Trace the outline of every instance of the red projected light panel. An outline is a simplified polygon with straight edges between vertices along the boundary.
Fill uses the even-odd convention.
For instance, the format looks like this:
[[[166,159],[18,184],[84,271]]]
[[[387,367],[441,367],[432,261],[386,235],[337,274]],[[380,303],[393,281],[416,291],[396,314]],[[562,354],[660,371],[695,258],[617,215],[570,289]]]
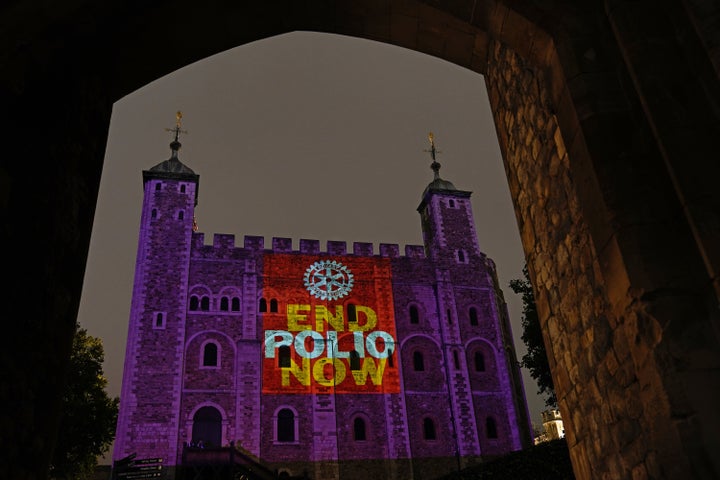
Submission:
[[[350,257],[286,254],[266,254],[263,260],[263,293],[277,300],[277,310],[261,313],[264,333],[263,358],[263,394],[310,393],[400,393],[399,380],[390,262],[387,258]]]

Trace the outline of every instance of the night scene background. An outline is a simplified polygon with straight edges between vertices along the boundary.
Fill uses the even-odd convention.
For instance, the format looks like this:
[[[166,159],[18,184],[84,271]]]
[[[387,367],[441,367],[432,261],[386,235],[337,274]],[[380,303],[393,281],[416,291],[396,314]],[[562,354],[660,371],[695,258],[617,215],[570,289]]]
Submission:
[[[432,179],[427,133],[433,131],[442,165],[440,175],[461,190],[470,190],[480,249],[496,262],[499,278],[508,306],[519,359],[526,350],[520,339],[522,303],[507,285],[511,279],[522,278],[523,254],[483,78],[477,74],[438,59],[391,45],[334,35],[296,32],[238,47],[178,70],[123,98],[114,105],[78,321],[90,334],[103,339],[109,393],[116,397],[120,392],[142,198],[142,171],[170,157],[171,134],[164,130],[175,126],[175,111],[183,111],[180,160],[201,176],[196,219],[208,242],[215,233],[236,234],[236,244],[242,244],[243,235],[265,236],[267,246],[273,237],[291,237],[296,250],[300,238],[326,240],[373,242],[377,254],[379,243],[422,244],[420,219],[416,210],[425,187]],[[537,384],[522,370],[532,422],[540,425],[544,401],[536,395]]]

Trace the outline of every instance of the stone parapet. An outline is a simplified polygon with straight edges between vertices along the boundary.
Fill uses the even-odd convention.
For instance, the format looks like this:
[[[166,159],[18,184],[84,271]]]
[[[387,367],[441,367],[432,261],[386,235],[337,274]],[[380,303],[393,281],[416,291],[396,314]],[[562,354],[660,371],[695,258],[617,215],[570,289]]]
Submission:
[[[380,243],[377,248],[377,255],[375,244],[368,242],[352,242],[352,253],[347,252],[347,243],[343,241],[327,241],[325,250],[321,250],[321,241],[314,239],[299,239],[299,249],[293,249],[293,239],[284,237],[272,237],[270,250],[265,248],[265,237],[244,235],[243,247],[236,247],[235,235],[229,234],[213,234],[213,245],[205,245],[205,233],[193,233],[192,240],[193,257],[204,256],[213,257],[215,252],[222,252],[226,258],[228,251],[234,251],[233,257],[242,257],[242,252],[287,253],[317,255],[332,255],[337,256],[352,255],[364,257],[383,256],[381,257],[422,259],[426,258],[425,246],[419,245],[404,245],[404,255],[400,255],[400,246],[396,244],[390,244]]]

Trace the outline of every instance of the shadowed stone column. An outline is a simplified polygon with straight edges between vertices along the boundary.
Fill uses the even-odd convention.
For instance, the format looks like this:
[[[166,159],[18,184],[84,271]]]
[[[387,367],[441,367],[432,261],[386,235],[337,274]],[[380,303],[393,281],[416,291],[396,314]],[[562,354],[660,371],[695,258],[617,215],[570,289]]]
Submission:
[[[707,300],[710,281],[663,158],[626,70],[617,67],[622,60],[608,30],[582,32],[570,30],[556,36],[556,52],[549,52],[547,69],[534,64],[500,42],[491,43],[486,79],[528,263],[534,283],[539,312],[576,474],[580,478],[595,478],[607,475],[613,478],[686,478],[689,472],[697,478],[712,478],[717,471],[710,456],[714,439],[697,440],[717,430],[717,415],[706,408],[709,393],[689,395],[697,381],[713,382],[714,373],[699,373],[702,358],[712,370],[718,350],[712,327],[716,304]]]

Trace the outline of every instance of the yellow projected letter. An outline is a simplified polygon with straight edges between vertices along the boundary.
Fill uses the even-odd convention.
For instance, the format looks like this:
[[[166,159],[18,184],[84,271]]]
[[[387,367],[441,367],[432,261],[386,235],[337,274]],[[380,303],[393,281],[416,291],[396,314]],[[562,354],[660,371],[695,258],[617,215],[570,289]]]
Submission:
[[[359,305],[355,307],[357,318],[357,322],[351,322],[349,325],[349,331],[367,331],[371,330],[375,328],[377,324],[377,316],[374,310],[366,306]],[[366,319],[366,323],[360,326],[360,313],[363,313]]]
[[[282,386],[290,386],[290,372],[299,381],[302,386],[310,386],[310,358],[302,358],[302,368],[291,359],[289,368],[281,368],[281,382]]]
[[[302,313],[309,312],[310,308],[310,305],[287,304],[287,313],[288,331],[294,331],[311,330],[312,326],[308,324],[300,325],[297,323],[307,321],[307,315]]]
[[[367,356],[363,361],[361,370],[353,370],[352,372],[356,385],[365,385],[368,376],[370,377],[374,385],[382,385],[382,379],[386,362],[386,358],[382,358],[378,359],[379,364],[375,365],[375,360]]]
[[[344,324],[343,307],[339,305],[335,307],[335,316],[323,305],[316,305],[315,308],[316,326],[315,331],[320,332],[324,332],[324,326],[323,322],[326,322],[330,325],[337,331],[344,331]]]
[[[338,359],[322,358],[317,360],[313,366],[313,376],[317,382],[319,384],[327,387],[335,385],[336,386],[342,383],[346,376],[346,368],[343,362]],[[329,364],[333,366],[332,378],[328,379],[325,374],[325,366]]]

